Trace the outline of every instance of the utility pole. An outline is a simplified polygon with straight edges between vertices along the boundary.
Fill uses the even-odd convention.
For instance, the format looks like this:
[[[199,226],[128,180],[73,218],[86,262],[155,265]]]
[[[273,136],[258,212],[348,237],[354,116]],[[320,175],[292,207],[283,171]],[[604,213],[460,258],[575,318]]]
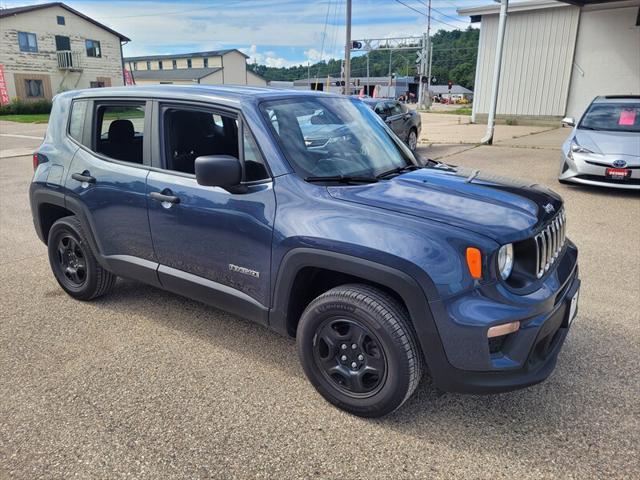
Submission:
[[[492,145],[493,140],[497,102],[499,89],[499,85],[504,38],[506,28],[506,24],[508,4],[508,0],[501,0],[501,4],[497,36],[496,53],[494,63],[493,81],[492,86],[489,113],[488,111],[487,130],[485,135],[481,140],[482,144]]]
[[[427,34],[423,33],[421,43],[421,51],[419,55],[419,75],[418,96],[418,108],[424,109],[427,103],[425,99],[425,85],[422,81],[422,77],[426,74],[426,61],[428,52],[427,47]]]
[[[367,55],[367,72],[366,91],[366,95],[369,96],[370,94],[370,90],[369,86],[370,80],[369,59],[370,55],[370,51],[368,51],[366,55]]]
[[[392,56],[393,50],[390,50],[389,63],[388,77],[389,77],[388,85],[388,89],[387,96],[391,98],[391,94],[392,74]]]
[[[428,69],[427,78],[427,94],[429,95],[431,83],[432,60],[433,54],[433,44],[430,44],[430,51]],[[430,100],[430,95],[429,98]]]
[[[432,48],[430,35],[431,15],[431,0],[428,0],[427,30],[427,50],[429,53],[429,64],[427,84],[427,89],[426,96],[423,96],[424,103],[427,108],[430,108],[431,104],[431,100],[429,91],[430,87],[431,64]]]
[[[346,33],[345,56],[344,70],[345,72],[345,82],[344,93],[348,95],[350,94],[350,52],[352,47],[351,36],[351,22],[352,0],[346,0]]]
[[[308,76],[307,74],[308,85],[308,89],[311,90],[310,75],[310,63],[308,60],[307,70]]]

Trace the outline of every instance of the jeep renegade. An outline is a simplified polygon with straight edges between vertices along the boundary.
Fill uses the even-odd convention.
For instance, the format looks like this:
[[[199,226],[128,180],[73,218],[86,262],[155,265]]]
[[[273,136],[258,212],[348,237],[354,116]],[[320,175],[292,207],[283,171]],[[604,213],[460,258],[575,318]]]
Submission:
[[[561,197],[542,186],[422,159],[414,154],[371,109],[357,99],[315,92],[283,91],[246,87],[158,86],[91,89],[57,95],[44,141],[33,157],[35,171],[29,193],[36,232],[47,246],[51,269],[62,289],[78,300],[89,300],[108,293],[118,276],[133,279],[210,304],[296,338],[300,361],[309,380],[326,400],[355,415],[374,417],[390,413],[409,399],[426,370],[438,390],[475,393],[508,391],[537,383],[549,376],[576,312],[579,287],[576,246],[566,238],[566,217]]]

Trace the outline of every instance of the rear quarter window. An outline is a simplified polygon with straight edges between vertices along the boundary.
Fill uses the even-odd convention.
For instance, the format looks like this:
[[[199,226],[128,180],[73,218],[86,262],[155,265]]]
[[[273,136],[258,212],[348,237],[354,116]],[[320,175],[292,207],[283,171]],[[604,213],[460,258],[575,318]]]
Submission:
[[[77,100],[72,102],[69,123],[69,128],[68,132],[71,137],[80,143],[82,143],[83,135],[83,130],[87,111],[88,101],[84,100]]]

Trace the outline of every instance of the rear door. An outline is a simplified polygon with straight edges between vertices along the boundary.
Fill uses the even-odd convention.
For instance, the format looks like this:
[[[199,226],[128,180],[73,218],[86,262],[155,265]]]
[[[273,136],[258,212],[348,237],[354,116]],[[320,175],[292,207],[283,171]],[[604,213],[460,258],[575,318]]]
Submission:
[[[229,297],[269,307],[271,246],[275,211],[275,198],[272,181],[260,152],[252,135],[236,111],[178,104],[160,104],[157,108],[158,133],[157,150],[154,154],[154,168],[147,180],[149,200],[149,218],[154,246],[160,266],[158,272],[161,281],[168,289],[194,297],[199,296],[193,293],[201,287],[209,289],[208,299],[217,297],[215,292],[223,292],[227,299],[218,299],[216,303],[233,312],[235,307],[226,301]],[[221,188],[198,185],[194,173],[195,158],[205,155],[229,155],[239,157],[244,166],[245,183],[233,193]],[[164,202],[157,198],[157,192],[175,198],[175,203]],[[252,317],[252,313],[242,312],[246,317]]]
[[[86,116],[82,133],[70,138],[80,146],[74,157],[66,180],[67,202],[73,204],[77,210],[82,212],[83,220],[91,229],[100,254],[112,263],[111,268],[117,273],[152,283],[157,283],[154,264],[155,256],[152,245],[147,210],[146,181],[150,166],[149,149],[150,111],[153,103],[143,100],[111,100],[73,101],[71,119],[76,108],[86,108]],[[139,265],[129,274],[121,269],[127,269],[129,265]]]
[[[407,138],[409,130],[408,126],[410,121],[400,103],[396,101],[390,101],[385,103],[387,103],[387,107],[390,113],[386,120],[389,125],[399,138],[405,141]]]

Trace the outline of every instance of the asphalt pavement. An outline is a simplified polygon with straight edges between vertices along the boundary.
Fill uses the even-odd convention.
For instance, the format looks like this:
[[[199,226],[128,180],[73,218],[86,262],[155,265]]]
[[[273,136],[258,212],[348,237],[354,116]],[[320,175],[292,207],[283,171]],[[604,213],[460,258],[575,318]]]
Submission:
[[[559,165],[558,139],[565,134],[555,131],[537,133],[491,147],[444,145],[421,148],[424,155],[549,185],[566,199],[569,237],[580,247],[581,290],[579,312],[552,376],[540,385],[516,392],[489,396],[469,396],[437,393],[425,378],[414,396],[398,412],[379,420],[358,419],[332,407],[312,389],[298,362],[294,341],[213,308],[135,282],[119,281],[111,295],[89,303],[74,301],[59,288],[49,270],[45,246],[36,239],[26,193],[33,169],[29,155],[0,157],[0,478],[349,478],[553,478],[640,478],[640,197],[636,194],[561,185],[555,180]],[[0,123],[0,151],[35,148],[44,128]]]

